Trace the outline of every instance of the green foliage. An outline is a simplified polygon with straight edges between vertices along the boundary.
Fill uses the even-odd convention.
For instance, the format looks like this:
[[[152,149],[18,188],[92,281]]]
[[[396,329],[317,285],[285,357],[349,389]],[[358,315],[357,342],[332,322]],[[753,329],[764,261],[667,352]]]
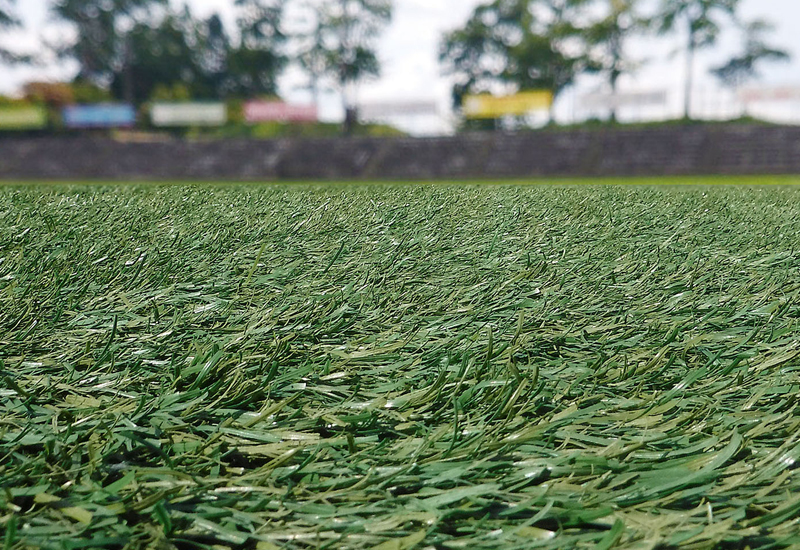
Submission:
[[[79,32],[76,42],[61,47],[61,55],[75,58],[81,64],[78,79],[92,82],[110,90],[114,97],[140,104],[182,86],[189,90],[190,96],[197,99],[220,99],[276,93],[278,76],[287,61],[279,50],[284,38],[278,30],[280,19],[280,4],[269,12],[270,18],[261,17],[258,9],[264,6],[263,0],[237,1],[241,40],[235,43],[225,28],[219,15],[214,14],[205,20],[198,20],[187,6],[177,11],[166,9],[155,11],[152,7],[166,4],[165,0],[117,0],[110,2],[99,0],[61,0],[52,7],[58,17],[73,24]]]
[[[109,101],[113,98],[112,97],[109,91],[91,82],[80,80],[75,80],[70,86],[72,90],[73,98],[76,103],[97,103]]]
[[[230,51],[227,61],[227,71],[222,88],[225,94],[243,98],[253,97],[259,95],[277,95],[277,80],[287,62],[287,58],[276,49],[253,48],[243,45]]]
[[[21,26],[21,22],[16,11],[16,0],[0,0],[0,39],[3,39],[3,31]],[[6,47],[0,41],[0,62],[16,64],[30,61],[30,57],[21,55],[13,50]]]
[[[150,98],[154,101],[164,101],[171,102],[188,101],[192,99],[192,95],[188,86],[183,83],[177,83],[170,85],[159,83],[154,88]]]
[[[688,48],[698,49],[715,45],[721,31],[720,15],[733,19],[735,16],[741,0],[662,0],[660,5],[656,22],[657,29],[662,33],[671,32],[679,28],[687,33]]]
[[[312,24],[312,32],[302,37],[306,39],[306,47],[300,55],[312,51],[324,52],[322,69],[323,75],[315,76],[333,76],[341,86],[372,76],[379,76],[380,67],[375,52],[376,41],[385,25],[391,21],[392,11],[392,0],[318,0],[312,7],[316,15]]]
[[[122,27],[149,22],[153,8],[159,5],[166,5],[166,0],[56,0],[51,7],[52,13],[59,19],[72,25],[77,33],[74,41],[60,45],[57,50],[61,56],[74,59],[79,65],[78,79],[89,81],[107,88],[116,71],[129,66],[133,53],[127,36]],[[132,85],[129,79],[127,84]]]
[[[200,186],[168,185],[60,186],[0,187],[0,521],[6,548],[350,548],[354,549],[469,548],[493,549],[796,548],[800,495],[797,396],[800,389],[800,190],[792,187],[545,185]]]
[[[590,48],[590,67],[606,74],[611,91],[616,91],[617,81],[621,75],[631,72],[636,67],[636,63],[628,57],[625,47],[626,41],[635,35],[643,32],[648,28],[649,20],[641,15],[640,10],[641,0],[602,0],[601,4],[604,10],[603,16],[589,25],[584,31],[584,36]]]
[[[275,49],[275,45],[281,45],[286,39],[282,26],[285,5],[287,0],[234,0],[237,11],[237,24],[242,37],[242,47],[252,49]]]
[[[784,50],[773,47],[767,44],[764,39],[764,35],[773,29],[772,25],[764,21],[756,20],[746,25],[744,30],[745,36],[743,52],[733,57],[726,63],[720,66],[713,68],[711,72],[725,85],[734,88],[740,86],[747,81],[758,77],[757,65],[767,61],[781,61],[785,62],[790,60],[790,55]]]
[[[227,80],[224,87],[228,94],[244,98],[259,95],[277,95],[277,80],[288,61],[283,50],[287,39],[282,28],[285,0],[236,0],[238,31],[240,35],[240,43],[229,51],[227,62]]]
[[[297,123],[265,122],[254,124],[248,124],[244,123],[240,114],[230,103],[228,109],[230,114],[231,122],[223,128],[205,129],[197,133],[197,137],[212,138],[242,138],[265,139],[288,138],[333,138],[340,137],[342,132],[341,124],[320,122],[314,123]],[[378,124],[358,124],[353,127],[351,133],[355,136],[384,137],[398,137],[406,135],[401,131],[391,126]]]
[[[0,0],[0,29],[19,25],[20,21],[16,15],[15,8],[16,0]]]
[[[26,99],[24,99],[2,95],[0,95],[0,106],[21,106],[26,105],[30,102]]]
[[[196,21],[189,10],[186,8],[180,12],[167,14],[158,24],[140,23],[133,27],[127,35],[127,39],[130,49],[134,52],[129,63],[114,72],[111,89],[116,97],[124,97],[126,84],[131,86],[130,92],[134,102],[138,104],[155,98],[156,92],[163,95],[169,90],[179,91],[183,87],[189,90],[189,95],[207,99],[211,94],[197,58],[200,44],[200,23]]]

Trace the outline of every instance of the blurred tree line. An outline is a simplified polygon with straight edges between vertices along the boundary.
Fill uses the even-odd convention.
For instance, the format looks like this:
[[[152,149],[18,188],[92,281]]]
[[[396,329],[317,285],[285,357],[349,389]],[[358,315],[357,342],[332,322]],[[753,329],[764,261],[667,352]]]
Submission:
[[[309,86],[316,94],[323,85],[338,88],[342,93],[349,120],[354,120],[354,102],[347,89],[355,82],[381,73],[375,46],[382,29],[392,20],[392,0],[233,0],[235,11],[235,28],[227,28],[221,16],[215,13],[206,18],[198,18],[187,5],[177,7],[166,0],[51,0],[50,15],[72,28],[72,39],[47,46],[60,59],[77,61],[78,70],[70,97],[117,99],[137,105],[153,100],[240,100],[261,96],[277,96],[277,79],[291,62],[308,77]],[[0,32],[21,25],[14,0],[0,0]],[[25,63],[32,61],[7,49],[0,49],[3,62]]]
[[[655,10],[645,14],[642,0],[494,0],[477,6],[465,25],[447,34],[443,39],[439,55],[445,70],[454,77],[453,102],[457,108],[465,95],[499,90],[514,92],[529,89],[548,89],[556,96],[584,73],[604,75],[609,93],[616,93],[619,77],[632,72],[649,60],[631,55],[628,43],[631,39],[654,35],[677,34],[684,42],[682,49],[686,59],[684,105],[684,117],[689,119],[691,112],[691,94],[697,51],[716,46],[724,24],[738,28],[742,37],[742,51],[727,62],[711,71],[724,85],[737,86],[757,76],[757,65],[764,60],[788,60],[787,52],[766,43],[765,36],[772,28],[766,21],[744,21],[739,15],[741,0],[658,0]]]
[[[72,28],[72,38],[48,47],[62,59],[76,60],[79,69],[73,84],[73,97],[120,99],[138,105],[151,100],[232,100],[277,95],[277,79],[291,63],[304,73],[315,99],[322,87],[335,87],[340,91],[349,123],[355,120],[354,83],[381,73],[376,47],[381,31],[392,21],[392,0],[234,0],[235,24],[228,29],[219,14],[200,19],[185,5],[179,7],[167,0],[50,0],[50,15]],[[583,74],[603,74],[609,92],[615,92],[620,76],[633,72],[648,59],[631,55],[631,38],[672,34],[682,37],[686,65],[685,116],[689,116],[696,52],[716,46],[724,25],[740,29],[742,51],[711,71],[723,84],[737,86],[757,75],[756,68],[764,60],[786,60],[789,54],[764,40],[771,27],[766,21],[744,21],[739,15],[741,0],[656,0],[650,13],[644,13],[641,0],[489,0],[477,6],[463,26],[444,35],[438,55],[445,73],[453,78],[453,104],[458,108],[466,94],[546,89],[556,96]],[[0,33],[21,25],[16,0],[0,0]],[[35,64],[35,57],[0,47],[0,61]]]

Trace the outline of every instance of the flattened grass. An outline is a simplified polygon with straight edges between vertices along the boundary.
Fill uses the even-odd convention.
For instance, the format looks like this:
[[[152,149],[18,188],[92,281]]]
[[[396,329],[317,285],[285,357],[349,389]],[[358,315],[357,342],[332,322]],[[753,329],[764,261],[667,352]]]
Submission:
[[[7,548],[405,548],[790,548],[800,545],[800,418],[797,397],[800,386],[800,189],[747,188],[385,186],[5,187],[0,192],[0,515]]]

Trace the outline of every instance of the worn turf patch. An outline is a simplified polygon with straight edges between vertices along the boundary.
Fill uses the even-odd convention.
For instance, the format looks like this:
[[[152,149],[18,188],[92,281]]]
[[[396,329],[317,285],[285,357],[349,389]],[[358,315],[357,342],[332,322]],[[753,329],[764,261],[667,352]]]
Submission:
[[[0,192],[0,518],[7,548],[424,548],[789,548],[800,544],[800,420],[797,397],[800,386],[800,189],[744,188],[395,186],[323,187],[76,187],[4,187]]]

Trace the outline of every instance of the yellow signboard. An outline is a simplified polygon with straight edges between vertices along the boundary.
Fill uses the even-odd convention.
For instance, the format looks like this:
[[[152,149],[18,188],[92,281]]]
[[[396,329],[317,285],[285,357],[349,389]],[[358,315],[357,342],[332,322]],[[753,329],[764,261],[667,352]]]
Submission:
[[[548,90],[535,90],[522,92],[509,96],[500,97],[487,94],[465,96],[463,106],[464,115],[468,118],[484,118],[488,119],[511,115],[523,115],[536,110],[545,110],[551,107],[553,100],[553,94]]]
[[[40,129],[45,127],[47,123],[47,112],[43,107],[35,106],[0,106],[0,130],[17,130]]]

